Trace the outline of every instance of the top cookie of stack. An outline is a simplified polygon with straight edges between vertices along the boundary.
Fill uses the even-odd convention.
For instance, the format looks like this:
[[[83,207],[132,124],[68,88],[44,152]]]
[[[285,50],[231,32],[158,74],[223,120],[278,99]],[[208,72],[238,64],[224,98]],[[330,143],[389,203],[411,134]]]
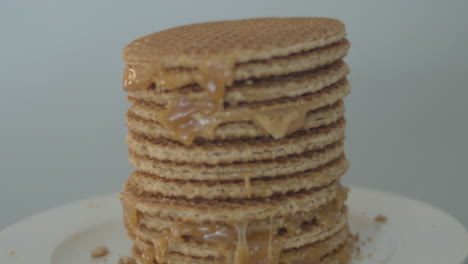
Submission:
[[[247,263],[261,263],[261,256],[268,256],[268,263],[314,260],[318,263],[337,263],[345,259],[343,251],[347,235],[346,207],[342,205],[346,197],[346,189],[340,185],[340,178],[346,171],[348,166],[343,149],[345,121],[343,100],[350,90],[346,76],[350,70],[342,60],[350,46],[345,37],[345,27],[340,21],[327,18],[259,18],[252,19],[194,24],[161,31],[136,40],[124,49],[125,70],[124,75],[124,87],[132,104],[127,114],[127,124],[130,131],[127,137],[131,164],[137,169],[128,180],[122,193],[126,226],[135,242],[134,255],[138,263]],[[215,240],[227,248],[233,243],[236,249],[219,253],[203,231],[226,235],[223,240]],[[268,225],[267,247],[257,240],[264,225]],[[233,241],[223,241],[237,233]],[[257,252],[246,244],[256,244]],[[185,234],[180,230],[192,230]]]

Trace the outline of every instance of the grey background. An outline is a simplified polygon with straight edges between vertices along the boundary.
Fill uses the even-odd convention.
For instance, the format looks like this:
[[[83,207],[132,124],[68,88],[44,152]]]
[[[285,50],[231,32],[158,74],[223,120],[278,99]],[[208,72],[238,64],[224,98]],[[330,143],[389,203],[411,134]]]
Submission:
[[[347,100],[348,136],[346,149],[353,166],[345,178],[345,183],[390,191],[413,197],[442,208],[468,225],[468,161],[466,137],[468,133],[468,50],[468,1],[399,0],[387,1],[208,1],[104,0],[64,1],[2,0],[0,6],[0,230],[20,219],[46,209],[89,196],[118,191],[131,171],[124,142],[126,131],[124,116],[127,107],[120,77],[124,66],[121,57],[121,49],[134,38],[173,26],[202,21],[264,16],[328,16],[342,19],[346,24],[352,48],[347,60],[352,70],[350,79],[354,90]]]

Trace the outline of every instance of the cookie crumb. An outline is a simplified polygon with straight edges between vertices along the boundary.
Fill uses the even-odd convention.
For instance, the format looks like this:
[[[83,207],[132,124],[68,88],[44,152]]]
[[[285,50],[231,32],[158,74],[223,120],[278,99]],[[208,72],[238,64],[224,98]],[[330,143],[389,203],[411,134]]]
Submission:
[[[14,256],[15,252],[14,250],[10,250],[8,253],[8,255],[12,256],[13,254]]]
[[[91,255],[94,258],[98,258],[103,257],[108,255],[109,251],[107,247],[105,246],[98,246],[92,250]]]
[[[134,262],[133,258],[126,256],[122,256],[124,257],[120,257],[118,263],[119,264],[135,264],[135,260]]]
[[[375,217],[374,220],[377,223],[387,223],[388,220],[386,216],[382,215],[379,215]]]

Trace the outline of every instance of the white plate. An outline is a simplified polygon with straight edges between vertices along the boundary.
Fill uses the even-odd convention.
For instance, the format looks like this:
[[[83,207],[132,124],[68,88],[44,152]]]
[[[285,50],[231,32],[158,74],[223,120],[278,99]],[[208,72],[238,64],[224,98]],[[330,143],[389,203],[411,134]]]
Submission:
[[[388,193],[358,188],[353,188],[348,201],[351,214],[350,220],[352,233],[358,232],[366,245],[362,246],[361,259],[352,262],[362,264],[378,264],[382,263],[397,264],[461,264],[468,251],[468,235],[464,227],[456,220],[443,212],[428,205],[411,199]],[[21,221],[0,232],[0,264],[90,264],[103,263],[116,264],[120,256],[129,255],[131,244],[125,233],[121,220],[121,209],[117,194],[111,194],[90,199],[53,209]],[[105,244],[110,250],[110,255],[101,259],[91,259],[90,252],[93,248]],[[373,219],[380,214],[388,216],[388,223],[377,224]]]

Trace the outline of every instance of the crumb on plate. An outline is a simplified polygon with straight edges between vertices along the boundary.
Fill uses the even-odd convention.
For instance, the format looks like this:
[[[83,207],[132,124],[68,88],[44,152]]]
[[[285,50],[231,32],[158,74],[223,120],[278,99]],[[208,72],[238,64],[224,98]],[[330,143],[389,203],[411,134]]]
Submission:
[[[104,257],[104,256],[108,255],[109,251],[107,247],[105,246],[99,246],[95,248],[91,251],[91,256],[94,258]]]
[[[387,219],[388,220],[386,216],[382,215],[377,215],[374,219],[375,222],[380,223],[387,223]]]

